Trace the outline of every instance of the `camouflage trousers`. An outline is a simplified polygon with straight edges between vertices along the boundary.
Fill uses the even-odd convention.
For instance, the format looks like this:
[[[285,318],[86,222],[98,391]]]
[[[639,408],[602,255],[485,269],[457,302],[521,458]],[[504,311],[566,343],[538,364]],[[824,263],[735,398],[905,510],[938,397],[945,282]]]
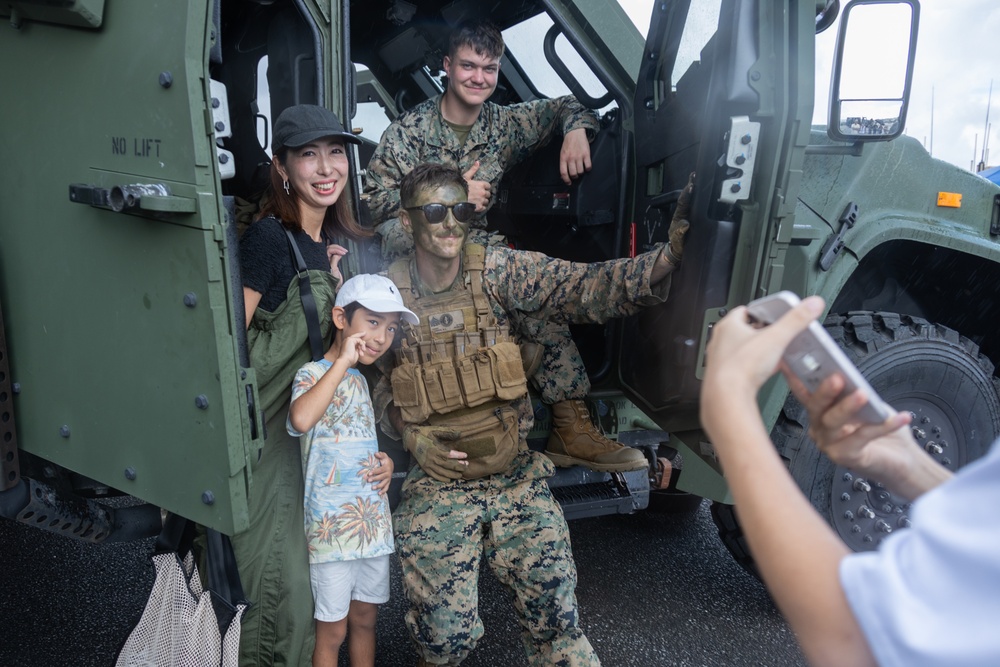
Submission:
[[[566,323],[522,317],[513,321],[516,333],[522,339],[542,345],[542,357],[540,365],[530,379],[544,403],[551,405],[558,402],[585,398],[591,387],[587,371],[578,348]],[[393,218],[380,225],[377,230],[381,242],[383,265],[387,267],[392,262],[413,252],[412,236],[405,232],[397,219]],[[470,228],[468,241],[487,246],[507,244],[504,236],[481,229]]]
[[[577,578],[567,526],[560,507],[551,496],[545,478],[553,474],[552,462],[537,452],[523,451],[518,455],[510,471],[485,478],[442,483],[426,475],[417,465],[411,469],[403,489],[401,503],[394,512],[395,539],[404,577],[404,586],[410,605],[405,622],[422,658],[431,665],[459,665],[485,633],[478,612],[479,567],[483,555],[499,581],[512,591],[522,631],[522,640],[530,665],[573,667],[601,664],[578,623],[575,589]]]

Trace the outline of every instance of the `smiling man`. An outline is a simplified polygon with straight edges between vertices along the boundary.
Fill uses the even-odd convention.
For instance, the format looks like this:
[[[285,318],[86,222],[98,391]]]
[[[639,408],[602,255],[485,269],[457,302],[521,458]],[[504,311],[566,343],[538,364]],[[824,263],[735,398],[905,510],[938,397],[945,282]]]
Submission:
[[[533,418],[519,346],[533,322],[598,323],[637,312],[643,306],[665,301],[676,256],[682,249],[683,232],[675,228],[669,244],[633,258],[590,264],[574,263],[531,252],[467,243],[468,229],[476,208],[467,200],[468,184],[456,168],[438,164],[421,164],[403,178],[400,191],[402,227],[413,237],[414,254],[391,264],[388,272],[408,308],[419,316],[419,326],[403,324],[395,364],[379,382],[374,396],[375,414],[386,434],[401,440],[413,459],[394,518],[395,535],[410,607],[405,622],[421,656],[421,665],[459,665],[485,631],[478,615],[479,563],[484,559],[514,597],[530,666],[564,665],[570,667],[600,664],[579,624],[575,594],[576,575],[565,518],[545,483],[555,470],[549,458],[526,447]]]
[[[476,205],[476,215],[470,223],[474,240],[485,240],[486,213],[494,202],[497,188],[505,172],[551,140],[558,131],[564,136],[560,157],[560,171],[563,181],[568,184],[591,169],[590,144],[599,127],[597,116],[584,107],[572,96],[538,100],[505,107],[487,101],[496,88],[504,44],[501,33],[487,22],[460,25],[451,35],[448,55],[443,58],[443,68],[447,76],[447,88],[443,94],[426,101],[403,113],[387,128],[369,164],[365,192],[374,224],[382,238],[384,256],[393,258],[403,255],[413,246],[398,224],[399,185],[403,176],[423,161],[455,165],[462,172],[469,186],[469,201]]]

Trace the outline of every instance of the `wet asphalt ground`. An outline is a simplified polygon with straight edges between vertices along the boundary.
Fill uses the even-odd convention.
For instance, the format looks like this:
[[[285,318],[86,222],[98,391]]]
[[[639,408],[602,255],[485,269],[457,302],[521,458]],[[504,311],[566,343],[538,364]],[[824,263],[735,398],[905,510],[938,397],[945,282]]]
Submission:
[[[805,664],[792,635],[761,584],[733,562],[718,539],[706,504],[687,514],[651,514],[583,519],[569,523],[579,572],[578,597],[583,625],[604,666],[792,666]],[[148,560],[151,541],[128,544],[87,545],[0,519],[0,667],[107,667],[139,614],[152,584],[152,570]],[[464,664],[470,667],[515,667],[527,665],[520,643],[517,621],[506,592],[487,571],[481,582],[481,613],[487,634]],[[377,666],[388,667],[412,665],[417,661],[403,626],[404,603],[398,564],[393,562],[392,600],[379,611]]]

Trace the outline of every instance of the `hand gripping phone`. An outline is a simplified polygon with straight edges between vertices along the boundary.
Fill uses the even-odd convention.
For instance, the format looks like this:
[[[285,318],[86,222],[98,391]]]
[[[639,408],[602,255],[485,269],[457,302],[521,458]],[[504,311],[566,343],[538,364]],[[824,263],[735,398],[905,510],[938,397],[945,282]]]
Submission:
[[[783,360],[788,367],[803,383],[810,392],[814,392],[825,379],[835,373],[840,373],[846,382],[841,398],[860,388],[866,393],[869,401],[855,414],[860,421],[868,423],[881,423],[890,416],[889,408],[882,400],[818,321],[812,321],[808,328],[793,339],[783,353]],[[782,291],[750,302],[747,306],[751,319],[764,326],[769,325],[800,303],[800,299],[792,291]]]

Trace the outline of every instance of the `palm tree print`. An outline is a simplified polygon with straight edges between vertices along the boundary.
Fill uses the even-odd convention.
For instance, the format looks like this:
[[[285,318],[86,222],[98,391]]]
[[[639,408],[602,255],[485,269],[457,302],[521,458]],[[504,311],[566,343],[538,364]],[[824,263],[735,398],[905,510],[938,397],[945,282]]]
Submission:
[[[340,543],[337,539],[336,517],[327,511],[319,520],[314,522],[315,528],[309,536],[310,549],[313,549],[312,543],[315,542],[331,545],[336,541],[339,547]]]
[[[381,528],[388,526],[379,502],[357,496],[354,503],[347,503],[341,506],[343,512],[339,517],[341,525],[337,531],[337,535],[345,535],[359,542],[359,549],[362,553],[365,547],[376,539],[379,534]]]

